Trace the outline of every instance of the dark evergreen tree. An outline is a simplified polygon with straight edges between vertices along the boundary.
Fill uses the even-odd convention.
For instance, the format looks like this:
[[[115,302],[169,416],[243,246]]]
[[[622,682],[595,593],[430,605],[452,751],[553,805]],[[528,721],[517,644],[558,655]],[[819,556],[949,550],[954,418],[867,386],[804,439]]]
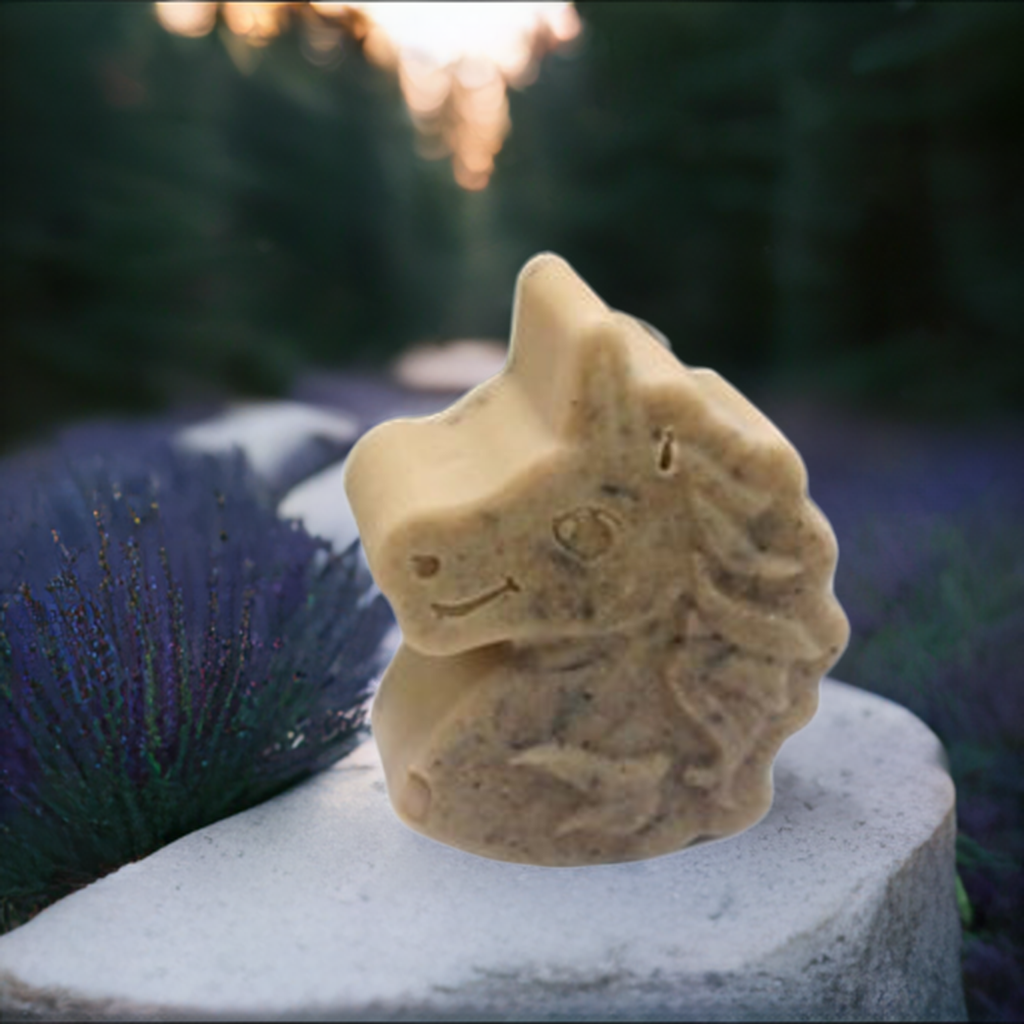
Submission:
[[[1024,361],[1018,341],[1024,317],[1024,209],[1018,184],[1024,177],[1024,135],[1016,124],[1024,104],[1024,8],[999,3],[908,4],[872,4],[579,4],[587,29],[579,57],[548,59],[536,86],[513,97],[514,133],[500,159],[495,184],[504,213],[501,222],[518,256],[543,246],[560,249],[611,300],[661,327],[687,361],[714,365],[748,387],[765,383],[832,393],[906,412],[952,413],[1019,408],[1024,397]]]
[[[315,66],[298,22],[258,53],[221,28],[204,39],[180,39],[161,30],[148,4],[5,4],[0,7],[0,77],[6,143],[0,152],[3,361],[0,377],[0,445],[42,425],[94,411],[151,406],[214,393],[282,393],[299,365],[382,361],[422,336],[506,333],[517,266],[540,248],[561,251],[609,300],[663,328],[686,361],[714,365],[743,385],[822,390],[906,411],[969,412],[1019,408],[1024,394],[1024,360],[1018,340],[1024,316],[1024,137],[1017,124],[1024,101],[1024,8],[1010,3],[897,4],[580,3],[585,33],[574,53],[546,57],[537,83],[511,95],[513,129],[487,191],[460,192],[445,162],[420,159],[394,75],[371,65],[347,36],[339,56]]]

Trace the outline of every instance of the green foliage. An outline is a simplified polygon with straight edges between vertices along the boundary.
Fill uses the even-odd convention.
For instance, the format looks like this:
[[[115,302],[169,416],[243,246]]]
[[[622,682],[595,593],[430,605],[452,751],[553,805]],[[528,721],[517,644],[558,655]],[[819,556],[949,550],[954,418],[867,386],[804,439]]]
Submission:
[[[1019,865],[1024,861],[1024,684],[1019,651],[1024,629],[1024,542],[1021,503],[992,492],[960,512],[928,522],[909,517],[900,522],[877,523],[844,551],[843,601],[854,625],[850,648],[837,669],[837,675],[909,706],[936,731],[946,748],[957,793],[957,903],[968,940],[965,945],[965,983],[972,1019],[1019,1019],[1019,966],[1024,948],[1024,930],[1019,910],[1024,891]]]
[[[2,163],[6,198],[3,223],[4,293],[7,344],[3,392],[4,426],[68,416],[88,408],[110,406],[147,407],[182,389],[239,375],[250,389],[273,386],[274,364],[288,359],[282,345],[240,321],[224,272],[233,251],[225,232],[224,195],[231,189],[233,172],[217,139],[216,110],[197,101],[230,93],[234,77],[213,61],[194,61],[183,69],[155,23],[111,5],[16,5],[5,6],[2,15],[7,142]]]
[[[460,192],[446,163],[421,159],[394,74],[369,65],[352,39],[327,66],[308,62],[297,27],[255,52],[222,27],[204,39],[181,39],[161,30],[148,4],[5,4],[0,7],[0,58],[5,126],[0,296],[6,350],[0,380],[0,442],[52,421],[95,410],[150,406],[227,392],[280,393],[299,365],[381,363],[412,340],[439,335],[507,333],[513,275],[528,255],[545,248],[563,252],[608,300],[662,328],[688,363],[713,365],[741,384],[812,390],[912,413],[979,413],[1020,407],[1024,394],[1020,325],[1024,320],[1024,135],[1017,124],[1024,101],[1024,7],[997,3],[583,3],[584,36],[574,50],[545,58],[537,83],[511,94],[512,131],[485,192]]]
[[[959,914],[962,926],[966,929],[971,927],[973,920],[973,909],[959,873],[956,876],[956,895]]]
[[[1024,206],[1018,184],[1024,175],[1024,135],[1017,124],[1024,99],[1024,10],[1018,5],[979,3],[921,4],[581,4],[589,35],[580,58],[550,58],[537,85],[513,98],[514,134],[501,157],[496,186],[523,253],[543,245],[558,248],[613,302],[662,328],[686,361],[712,365],[746,383],[765,380],[794,389],[826,390],[853,400],[911,412],[958,413],[1019,405],[1024,397],[1024,363],[1018,339],[1024,316]]]
[[[301,57],[293,34],[276,42],[246,74],[236,67],[221,34],[195,40],[176,38],[160,29],[149,4],[5,4],[0,11],[0,39],[6,138],[0,161],[5,200],[0,232],[5,349],[0,384],[0,441],[43,424],[97,410],[146,408],[233,392],[281,394],[303,361],[337,362],[392,351],[439,313],[449,220],[433,177],[417,173],[412,131],[393,76],[367,65],[354,45],[336,68],[314,69]]]

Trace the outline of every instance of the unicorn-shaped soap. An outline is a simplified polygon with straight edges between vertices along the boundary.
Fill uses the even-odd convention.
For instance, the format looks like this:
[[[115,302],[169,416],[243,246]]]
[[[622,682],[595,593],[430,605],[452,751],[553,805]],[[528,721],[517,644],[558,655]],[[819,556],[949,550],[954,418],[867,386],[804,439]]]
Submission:
[[[806,473],[798,453],[765,416],[712,370],[687,368],[637,320],[609,309],[561,258],[545,253],[528,262],[518,279],[510,353],[505,369],[438,415],[386,422],[365,435],[350,455],[345,483],[372,573],[393,607],[405,638],[376,695],[371,719],[393,805],[407,825],[439,841],[488,857],[544,865],[577,865],[643,859],[744,830],[766,814],[772,799],[771,764],[782,742],[815,714],[819,681],[845,648],[849,625],[831,590],[838,551],[830,525],[808,496]]]

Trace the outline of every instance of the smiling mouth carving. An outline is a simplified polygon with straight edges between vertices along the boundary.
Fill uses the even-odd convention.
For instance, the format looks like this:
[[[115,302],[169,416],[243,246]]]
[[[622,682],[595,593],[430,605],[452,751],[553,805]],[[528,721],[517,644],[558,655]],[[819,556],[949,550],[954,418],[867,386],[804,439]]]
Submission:
[[[508,577],[503,584],[474,598],[462,602],[450,603],[432,603],[431,607],[438,617],[462,617],[472,613],[507,593],[519,593],[521,588],[512,578]]]

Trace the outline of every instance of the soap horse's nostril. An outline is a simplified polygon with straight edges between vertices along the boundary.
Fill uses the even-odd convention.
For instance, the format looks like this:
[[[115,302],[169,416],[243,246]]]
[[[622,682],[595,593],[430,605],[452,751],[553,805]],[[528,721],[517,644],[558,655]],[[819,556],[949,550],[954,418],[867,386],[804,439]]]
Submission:
[[[414,555],[411,560],[413,571],[417,577],[425,579],[432,577],[440,570],[440,561],[437,557],[430,555]]]

